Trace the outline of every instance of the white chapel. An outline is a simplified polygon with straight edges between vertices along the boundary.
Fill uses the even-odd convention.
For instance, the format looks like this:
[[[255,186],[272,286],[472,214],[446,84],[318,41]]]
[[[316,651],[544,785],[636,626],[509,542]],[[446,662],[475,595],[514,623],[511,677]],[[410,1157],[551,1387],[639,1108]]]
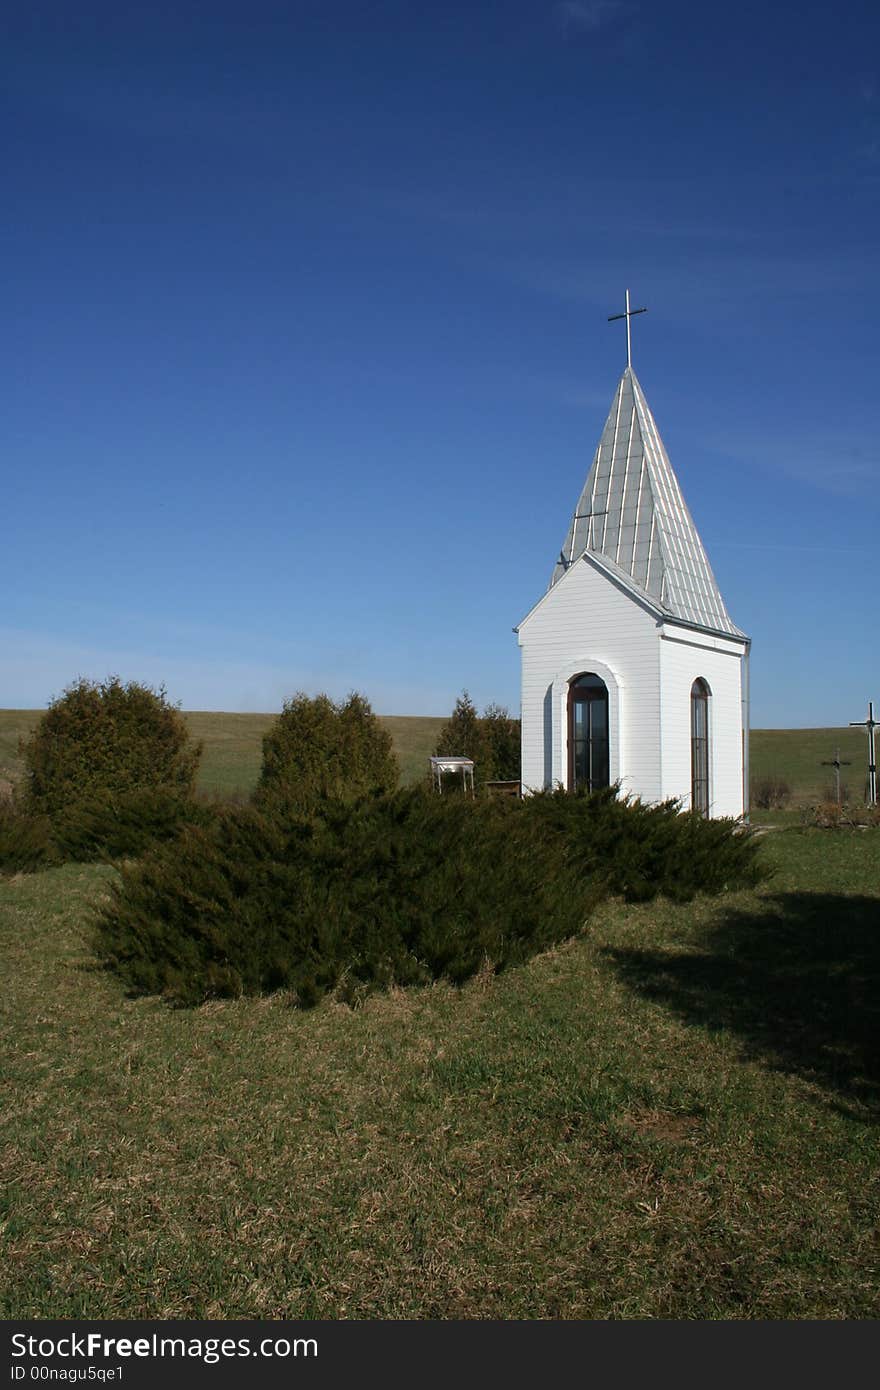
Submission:
[[[673,798],[707,816],[743,817],[748,811],[748,665],[750,640],[731,620],[638,379],[632,369],[629,347],[629,296],[627,292],[628,359],[547,591],[516,628],[522,656],[522,791],[555,787],[596,789],[619,781],[622,792],[652,803]]]

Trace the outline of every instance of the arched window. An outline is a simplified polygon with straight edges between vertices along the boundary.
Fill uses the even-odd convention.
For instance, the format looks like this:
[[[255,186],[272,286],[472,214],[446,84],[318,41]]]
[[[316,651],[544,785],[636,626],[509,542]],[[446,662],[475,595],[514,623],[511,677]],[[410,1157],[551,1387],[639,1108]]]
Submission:
[[[691,808],[704,816],[709,815],[709,728],[708,719],[709,687],[703,678],[696,678],[691,689]]]
[[[591,673],[584,673],[574,678],[569,684],[568,712],[569,790],[583,788],[591,792],[609,785],[609,708],[607,687],[600,677]]]

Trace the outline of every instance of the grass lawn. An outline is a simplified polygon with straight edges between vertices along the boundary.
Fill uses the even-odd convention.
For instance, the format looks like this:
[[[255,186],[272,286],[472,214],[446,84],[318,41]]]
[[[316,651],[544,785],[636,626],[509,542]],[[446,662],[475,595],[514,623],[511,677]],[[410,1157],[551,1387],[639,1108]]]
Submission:
[[[110,868],[73,866],[0,883],[0,1051],[0,1317],[452,1318],[876,1318],[880,1313],[880,1154],[880,832],[793,830],[766,835],[762,851],[778,872],[761,890],[683,906],[605,904],[582,937],[500,977],[482,976],[460,991],[444,986],[372,997],[356,1012],[331,1002],[304,1014],[278,996],[174,1011],[154,999],[129,1000],[115,978],[95,969],[89,943],[88,915],[112,876]]]

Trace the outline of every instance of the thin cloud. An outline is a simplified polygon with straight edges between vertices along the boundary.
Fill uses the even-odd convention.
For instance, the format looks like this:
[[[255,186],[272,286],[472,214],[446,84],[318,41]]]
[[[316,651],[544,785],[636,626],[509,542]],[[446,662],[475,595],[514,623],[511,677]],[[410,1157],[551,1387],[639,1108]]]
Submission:
[[[569,37],[578,34],[594,34],[628,17],[635,12],[635,7],[624,0],[563,0],[554,7],[555,19],[564,36]]]
[[[758,434],[739,432],[735,437],[703,436],[703,445],[714,453],[744,462],[768,475],[784,476],[827,495],[860,500],[864,509],[871,508],[880,477],[880,461],[859,435],[823,434],[815,430],[794,436],[789,429],[778,434],[765,430]]]
[[[723,315],[728,323],[740,322],[753,313],[755,302],[786,301],[789,308],[798,303],[851,294],[855,285],[873,283],[876,276],[876,259],[871,248],[817,255],[795,255],[791,251],[765,254],[719,245],[714,252],[691,253],[687,266],[659,262],[639,272],[640,289],[634,288],[633,261],[621,256],[615,247],[597,248],[581,261],[522,257],[495,258],[493,272],[526,290],[573,305],[606,306],[609,285],[633,284],[634,292],[669,308],[679,319]]]
[[[289,661],[263,662],[217,658],[189,659],[157,646],[148,651],[115,643],[110,636],[91,645],[52,633],[0,626],[0,648],[4,653],[4,700],[6,708],[41,709],[80,676],[102,681],[111,673],[156,687],[164,683],[170,699],[187,710],[219,710],[270,713],[279,711],[284,701],[301,689],[312,695],[324,690],[335,699],[342,699],[354,688],[364,691],[378,714],[435,716],[452,708],[457,691],[447,675],[442,683],[414,678],[405,660],[400,671],[379,673],[366,655],[304,663],[297,652]],[[483,704],[498,696],[490,690],[480,697]]]

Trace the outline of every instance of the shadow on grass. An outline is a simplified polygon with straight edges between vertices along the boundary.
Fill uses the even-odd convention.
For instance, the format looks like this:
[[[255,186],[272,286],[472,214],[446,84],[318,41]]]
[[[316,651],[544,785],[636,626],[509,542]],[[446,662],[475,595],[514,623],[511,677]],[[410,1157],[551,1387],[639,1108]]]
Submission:
[[[686,1022],[733,1032],[743,1040],[747,1054],[779,1069],[801,1075],[834,1091],[848,1109],[855,1104],[864,1118],[866,1108],[880,1122],[880,898],[794,892],[769,896],[763,912],[728,911],[699,942],[699,953],[609,949],[606,953],[625,982],[648,998],[670,1006]]]

